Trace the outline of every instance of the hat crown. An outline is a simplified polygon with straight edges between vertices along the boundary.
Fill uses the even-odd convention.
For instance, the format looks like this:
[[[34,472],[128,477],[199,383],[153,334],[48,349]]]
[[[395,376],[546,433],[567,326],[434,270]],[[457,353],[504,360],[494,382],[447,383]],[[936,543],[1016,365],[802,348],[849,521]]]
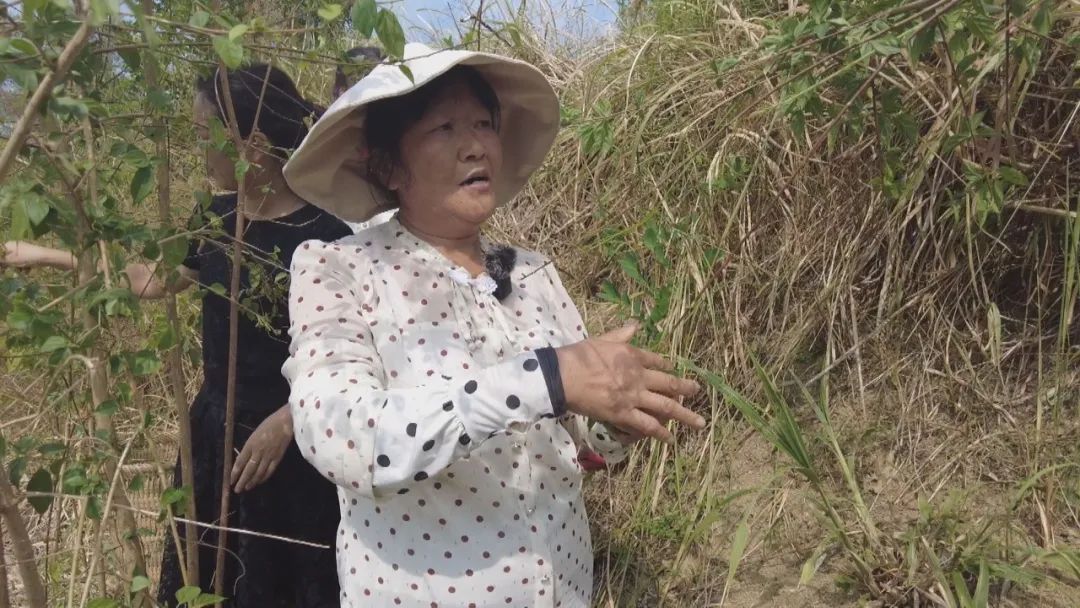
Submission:
[[[332,103],[287,163],[284,170],[286,181],[299,196],[347,221],[361,222],[392,205],[393,197],[378,184],[367,181],[367,152],[363,147],[366,104],[384,99],[406,95],[432,81],[458,65],[468,65],[480,72],[498,96],[502,111],[500,136],[503,146],[503,167],[496,179],[496,197],[500,205],[506,203],[523,188],[529,177],[540,165],[554,141],[559,127],[558,99],[544,75],[534,67],[524,62],[492,54],[460,50],[439,50],[420,43],[406,43],[402,63],[385,63],[376,67]]]

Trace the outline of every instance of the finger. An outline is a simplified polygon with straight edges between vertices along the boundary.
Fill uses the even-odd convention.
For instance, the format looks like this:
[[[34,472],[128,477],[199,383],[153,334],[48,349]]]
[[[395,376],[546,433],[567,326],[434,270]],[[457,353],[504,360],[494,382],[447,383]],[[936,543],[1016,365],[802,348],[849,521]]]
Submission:
[[[651,437],[669,443],[673,443],[674,439],[670,432],[656,418],[641,410],[634,410],[627,421],[622,426],[645,437]]]
[[[629,343],[639,329],[639,325],[635,322],[631,322],[618,329],[608,332],[598,337],[598,339],[611,342],[625,343]]]
[[[271,468],[272,463],[267,462],[265,463],[261,463],[258,469],[249,483],[248,489],[250,489],[260,485],[270,476]]]
[[[243,471],[252,455],[251,451],[246,444],[237,457],[233,464],[230,476],[230,484],[235,487]]]
[[[700,388],[697,382],[687,379],[679,378],[670,374],[652,370],[645,370],[643,377],[646,386],[650,391],[672,397],[690,397],[697,393]]]
[[[280,461],[281,460],[271,460],[266,464],[265,469],[260,469],[260,479],[259,483],[263,483],[271,477],[275,471]]]
[[[237,492],[242,492],[248,489],[251,481],[256,474],[259,464],[256,460],[253,459],[248,461],[235,487]]]
[[[634,352],[640,364],[646,368],[668,372],[670,372],[673,368],[672,364],[662,356],[656,353],[650,351],[639,349],[634,349]]]
[[[663,418],[669,420],[673,420],[697,429],[704,428],[705,424],[704,418],[688,409],[669,397],[653,392],[648,392],[642,396],[640,400],[639,409],[644,411],[654,418]]]

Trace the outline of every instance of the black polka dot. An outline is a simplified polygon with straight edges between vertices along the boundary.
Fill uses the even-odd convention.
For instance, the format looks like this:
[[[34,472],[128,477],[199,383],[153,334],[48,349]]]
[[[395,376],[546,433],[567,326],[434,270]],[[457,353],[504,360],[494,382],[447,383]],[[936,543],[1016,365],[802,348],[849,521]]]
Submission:
[[[424,443],[422,447],[424,451],[428,451],[432,449],[435,445],[435,441],[433,440],[428,440],[428,441]]]
[[[453,410],[454,406],[452,402],[453,401],[448,401],[443,404],[443,410],[448,412],[452,410]]]
[[[535,359],[530,359],[524,362],[523,366],[526,371],[535,371],[539,366],[539,362]]]
[[[418,482],[425,480],[428,478],[428,474],[424,471],[420,471],[414,476],[414,480]]]
[[[477,390],[478,386],[476,381],[470,380],[465,384],[464,389],[466,393],[471,394]]]
[[[462,434],[459,438],[459,443],[464,446],[468,445],[471,441],[471,437],[466,433],[467,434]]]
[[[409,437],[415,437],[417,428],[417,423],[409,423],[406,428],[406,432]]]
[[[390,466],[390,459],[386,454],[378,455],[377,461],[380,466],[385,467]]]
[[[520,405],[520,399],[514,395],[509,395],[506,400],[506,405],[511,409],[517,409]]]

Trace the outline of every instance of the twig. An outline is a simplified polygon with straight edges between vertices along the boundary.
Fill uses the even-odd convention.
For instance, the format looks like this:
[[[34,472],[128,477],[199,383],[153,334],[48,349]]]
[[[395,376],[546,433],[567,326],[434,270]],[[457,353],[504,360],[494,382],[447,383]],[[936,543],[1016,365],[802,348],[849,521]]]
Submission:
[[[14,489],[7,474],[0,474],[0,515],[6,523],[10,534],[12,547],[24,589],[24,594],[28,608],[46,608],[46,595],[42,576],[37,570],[33,547],[25,522],[17,507]]]
[[[7,567],[5,557],[3,532],[4,526],[2,517],[0,520],[0,608],[11,608],[8,584]]]
[[[54,87],[67,73],[82,49],[89,40],[92,28],[85,19],[60,55],[55,68],[42,79],[15,126],[8,141],[0,155],[0,182],[4,179],[29,136],[35,118],[39,113],[41,108],[50,95]]]
[[[181,345],[178,341],[166,354],[166,363],[172,400],[177,416],[179,429],[181,477],[182,484],[187,487],[194,488],[193,457],[190,419],[183,378]],[[158,203],[159,221],[162,227],[170,226],[170,162],[166,127],[159,127],[155,137],[156,156],[159,162],[157,169]],[[195,528],[186,525],[184,532],[187,577],[183,580],[186,585],[199,587],[199,554]],[[143,22],[143,34],[150,52],[145,65],[145,76],[149,90],[157,90],[159,78],[157,58],[153,52],[156,46],[147,25]],[[165,303],[167,320],[175,335],[181,335],[175,295],[171,290],[166,290]],[[142,0],[143,16],[153,16],[154,0]],[[186,510],[193,519],[197,519],[196,501],[190,500]],[[181,562],[180,545],[177,541],[177,559]]]
[[[88,599],[91,583],[101,552],[103,537],[104,523],[114,504],[114,500],[118,497],[118,488],[123,464],[138,433],[133,433],[124,448],[112,473],[109,489],[96,534],[95,545],[99,549],[92,557],[85,578],[80,602],[80,606],[85,606]],[[145,601],[145,593],[140,593],[136,599],[136,606]],[[126,512],[129,519],[134,520],[130,512]],[[141,601],[138,597],[144,597]]]

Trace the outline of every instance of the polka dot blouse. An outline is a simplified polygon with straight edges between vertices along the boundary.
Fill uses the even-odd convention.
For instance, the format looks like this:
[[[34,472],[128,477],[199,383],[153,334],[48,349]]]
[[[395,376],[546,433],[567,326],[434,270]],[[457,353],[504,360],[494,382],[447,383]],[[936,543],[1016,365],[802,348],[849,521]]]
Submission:
[[[624,457],[624,449],[601,424],[589,428],[579,416],[562,414],[561,387],[551,348],[584,339],[583,323],[552,265],[536,253],[521,251],[511,276],[514,290],[501,302],[492,295],[495,285],[486,275],[474,278],[393,220],[333,243],[309,240],[297,249],[292,262],[290,304],[291,356],[282,369],[290,384],[296,441],[308,461],[338,487],[343,517],[336,546],[342,606],[471,607],[588,607],[592,596],[592,555],[589,529],[581,494],[582,470],[577,459],[579,449],[594,449],[611,464]]]

